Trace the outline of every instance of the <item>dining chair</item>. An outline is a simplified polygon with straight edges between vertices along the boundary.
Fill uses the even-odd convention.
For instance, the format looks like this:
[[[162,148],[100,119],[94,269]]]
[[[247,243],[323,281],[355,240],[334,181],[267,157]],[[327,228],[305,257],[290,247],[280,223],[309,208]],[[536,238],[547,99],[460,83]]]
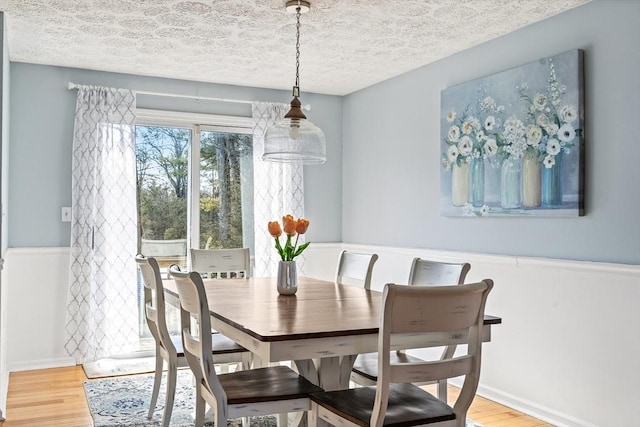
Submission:
[[[386,284],[383,292],[382,317],[378,337],[378,383],[374,386],[353,388],[345,390],[311,394],[312,408],[309,426],[317,426],[320,419],[337,426],[431,425],[441,427],[464,427],[466,419],[466,414],[477,390],[481,361],[482,331],[486,299],[493,286],[492,280],[486,279],[478,283],[455,286],[410,286]],[[422,362],[393,363],[390,356],[393,335],[406,333],[415,334],[426,333],[425,338],[442,345],[467,344],[466,354],[451,359]],[[413,383],[434,381],[465,375],[460,393],[452,407]]]
[[[370,289],[373,267],[378,258],[378,254],[366,254],[347,251],[343,250],[339,255],[335,280],[335,284],[350,285],[356,285],[364,287],[366,289]]]
[[[162,426],[168,426],[171,418],[176,388],[177,368],[188,366],[180,335],[170,335],[166,321],[164,288],[162,282],[160,270],[156,259],[139,254],[135,259],[141,274],[144,290],[145,313],[148,327],[155,341],[155,355],[156,359],[153,391],[148,416],[149,420],[153,417],[161,383],[164,363],[167,362],[167,385],[165,406],[162,421]],[[248,369],[251,361],[251,353],[247,350],[221,334],[214,334],[211,340],[211,356],[215,363],[240,363],[244,369]]]
[[[411,266],[408,281],[408,285],[448,285],[463,284],[471,267],[469,263],[448,263],[423,259],[419,258],[413,258]]]
[[[249,248],[233,248],[229,249],[190,249],[190,271],[197,271],[209,278],[221,278],[224,276],[227,278],[246,278],[250,276],[250,252]]]
[[[229,278],[242,279],[250,277],[250,252],[249,248],[229,248],[225,249],[189,249],[190,259],[190,271],[198,271],[203,277],[211,279]],[[224,365],[222,372],[228,372],[228,366]],[[207,248],[210,243],[207,239]]]
[[[323,390],[286,366],[275,366],[246,370],[218,375],[213,368],[213,362],[210,352],[206,351],[211,345],[211,334],[201,334],[197,331],[209,331],[211,327],[210,314],[207,297],[201,275],[197,271],[184,272],[176,265],[170,267],[170,274],[175,280],[180,302],[182,335],[187,361],[195,377],[196,398],[195,427],[204,426],[205,402],[209,404],[214,414],[214,422],[216,426],[226,426],[229,419],[242,417],[295,412],[308,411],[311,406],[309,394]]]
[[[448,263],[423,259],[417,257],[412,260],[408,281],[408,285],[412,286],[419,285],[456,285],[463,284],[471,267],[469,263]],[[377,382],[378,370],[378,353],[367,353],[359,355],[354,363],[350,380],[360,385],[373,385]],[[408,354],[402,350],[391,353],[391,363],[411,362],[415,364],[424,360]],[[438,397],[443,401],[447,402],[447,379],[438,382]],[[449,359],[455,354],[456,345],[445,346],[440,360]]]

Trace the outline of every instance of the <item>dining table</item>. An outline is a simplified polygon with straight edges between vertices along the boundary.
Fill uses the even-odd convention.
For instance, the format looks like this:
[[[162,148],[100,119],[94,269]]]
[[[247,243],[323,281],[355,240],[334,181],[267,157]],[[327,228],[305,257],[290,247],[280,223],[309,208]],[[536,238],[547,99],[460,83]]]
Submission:
[[[255,278],[239,279],[203,279],[211,316],[212,327],[252,352],[255,366],[263,366],[275,362],[291,361],[302,376],[326,390],[348,389],[351,371],[357,354],[377,352],[382,299],[382,292],[354,286],[339,285],[332,282],[308,277],[298,277],[298,289],[295,295],[278,295],[275,278]],[[442,335],[433,334],[396,334],[390,346],[395,350],[441,346]],[[491,341],[491,328],[502,322],[501,318],[485,314],[483,331],[483,342]],[[163,282],[169,303],[180,306],[175,281],[166,278]],[[452,332],[461,344],[466,342],[466,335]]]

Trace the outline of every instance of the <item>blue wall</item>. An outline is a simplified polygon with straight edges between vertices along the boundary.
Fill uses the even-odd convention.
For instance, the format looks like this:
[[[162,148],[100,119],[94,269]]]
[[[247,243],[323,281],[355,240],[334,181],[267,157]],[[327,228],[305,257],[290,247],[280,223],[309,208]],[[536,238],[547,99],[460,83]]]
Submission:
[[[343,105],[343,242],[373,244],[567,259],[640,264],[640,102],[640,2],[625,0],[598,0],[371,87],[346,96]],[[440,92],[447,87],[469,81],[573,49],[584,49],[586,144],[585,218],[449,218],[440,216]]]
[[[110,86],[138,90],[237,99],[289,103],[290,92],[255,88],[211,84],[19,63],[11,63],[11,124],[10,131],[8,215],[10,219],[8,242],[9,247],[59,247],[70,246],[70,224],[61,222],[61,207],[71,205],[71,154],[75,109],[76,90],[68,90],[68,83]],[[341,240],[341,220],[339,206],[341,202],[342,162],[342,101],[341,97],[302,93],[303,103],[313,106],[308,118],[324,131],[327,141],[327,161],[326,165],[305,167],[305,214],[314,224],[308,232],[308,240],[318,242],[333,242]],[[251,117],[251,106],[247,104],[211,102],[139,95],[138,107]]]
[[[303,102],[312,104],[310,119],[324,130],[328,141],[328,164],[305,168],[306,213],[315,223],[309,231],[309,239],[320,243],[333,241],[595,261],[640,264],[640,133],[636,127],[640,116],[640,2],[633,0],[595,0],[585,5],[345,97],[303,94]],[[585,218],[445,218],[439,214],[440,92],[444,88],[577,48],[584,50],[585,73],[586,147]],[[60,207],[70,205],[70,173],[75,91],[66,90],[68,82],[197,95],[278,102],[289,102],[287,91],[210,84],[17,63],[12,63],[9,190],[9,247],[50,246],[69,246],[69,224],[60,222]],[[249,116],[251,111],[247,105],[182,101],[140,96],[139,106]]]

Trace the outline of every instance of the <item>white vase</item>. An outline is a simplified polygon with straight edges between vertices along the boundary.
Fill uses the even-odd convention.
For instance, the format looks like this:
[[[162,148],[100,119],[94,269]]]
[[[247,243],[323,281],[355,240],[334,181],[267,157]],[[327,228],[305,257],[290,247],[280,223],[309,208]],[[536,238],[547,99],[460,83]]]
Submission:
[[[463,162],[459,167],[457,163],[452,164],[452,204],[455,206],[463,206],[469,201],[469,163]]]
[[[523,178],[523,206],[528,208],[535,207],[539,207],[541,203],[541,163],[537,161],[536,156],[534,155],[525,154],[523,161],[523,172],[522,170]]]
[[[297,291],[298,288],[297,283],[297,268],[296,263],[293,259],[293,261],[279,261],[278,267],[277,278],[277,289],[279,294],[284,295],[294,295]]]

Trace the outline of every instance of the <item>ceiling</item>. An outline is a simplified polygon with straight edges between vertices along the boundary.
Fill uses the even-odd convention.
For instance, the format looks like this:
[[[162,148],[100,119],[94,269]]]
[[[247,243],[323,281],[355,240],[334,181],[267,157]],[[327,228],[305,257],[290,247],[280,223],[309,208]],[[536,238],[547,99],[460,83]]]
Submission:
[[[285,12],[284,0],[0,0],[0,6],[7,18],[8,42],[10,61],[51,65],[208,82],[289,90],[295,80],[295,15]],[[311,0],[311,11],[301,17],[301,52],[300,91],[344,95],[406,72],[580,5],[590,0]]]

